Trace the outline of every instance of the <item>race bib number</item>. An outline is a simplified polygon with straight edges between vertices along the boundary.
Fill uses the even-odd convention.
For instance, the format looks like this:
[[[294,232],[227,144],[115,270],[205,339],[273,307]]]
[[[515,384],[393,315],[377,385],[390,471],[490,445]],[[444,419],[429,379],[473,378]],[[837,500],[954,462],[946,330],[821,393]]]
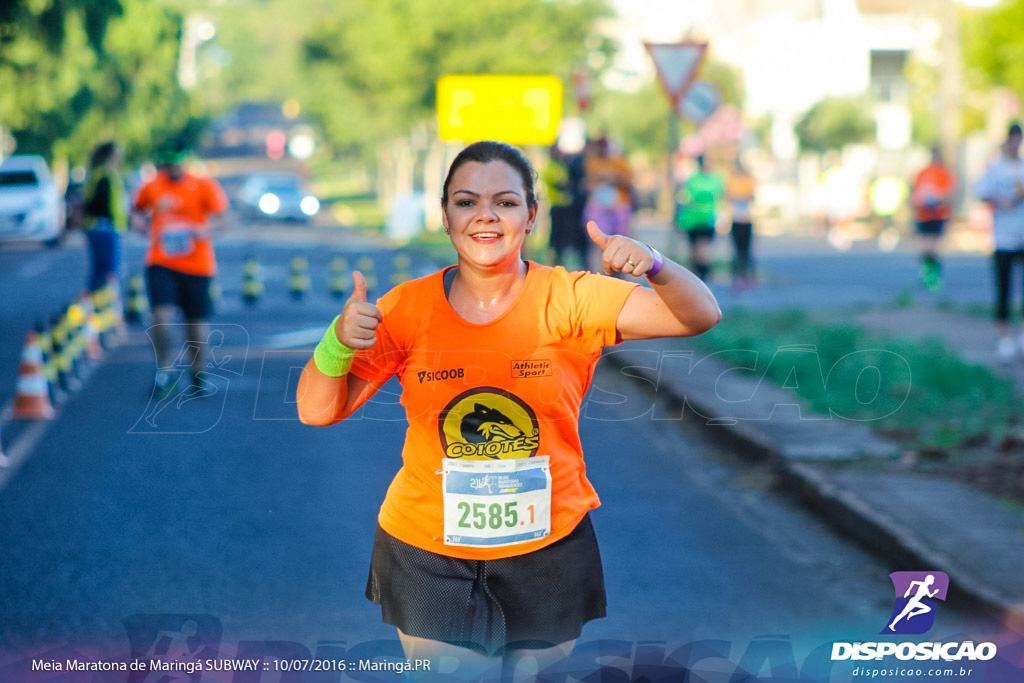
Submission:
[[[176,257],[187,256],[194,252],[195,248],[195,237],[192,229],[188,226],[176,225],[166,225],[161,233],[161,247],[164,253],[169,256]]]
[[[551,475],[548,455],[527,458],[475,461],[446,458],[442,460],[444,521],[444,544],[453,546],[494,547],[518,544],[546,537],[551,534]]]

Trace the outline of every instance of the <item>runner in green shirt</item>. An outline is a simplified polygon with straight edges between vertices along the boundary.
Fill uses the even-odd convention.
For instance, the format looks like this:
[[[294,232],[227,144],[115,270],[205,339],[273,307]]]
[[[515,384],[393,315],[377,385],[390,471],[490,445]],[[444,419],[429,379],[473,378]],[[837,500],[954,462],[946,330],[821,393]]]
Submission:
[[[715,236],[715,230],[718,208],[724,196],[724,182],[721,176],[707,171],[704,156],[697,156],[697,169],[679,188],[676,199],[676,223],[679,230],[686,233],[690,248],[692,269],[702,280],[706,280],[709,273],[710,248]]]

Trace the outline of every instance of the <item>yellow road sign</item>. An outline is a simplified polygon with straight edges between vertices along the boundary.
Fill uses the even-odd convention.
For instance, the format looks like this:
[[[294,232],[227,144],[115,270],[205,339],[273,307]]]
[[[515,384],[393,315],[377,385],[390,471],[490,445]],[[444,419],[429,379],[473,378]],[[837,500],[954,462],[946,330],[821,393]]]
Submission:
[[[536,75],[523,76],[501,75],[446,75],[439,79],[437,85],[437,112],[441,139],[468,142],[489,139],[515,144],[553,144],[557,138],[562,109],[563,86],[561,80],[554,76]]]

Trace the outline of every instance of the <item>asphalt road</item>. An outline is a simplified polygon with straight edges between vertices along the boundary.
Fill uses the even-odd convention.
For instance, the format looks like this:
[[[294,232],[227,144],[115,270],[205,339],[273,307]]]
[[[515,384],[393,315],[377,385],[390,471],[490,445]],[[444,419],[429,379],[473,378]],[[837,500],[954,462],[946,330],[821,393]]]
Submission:
[[[355,418],[327,430],[302,426],[295,417],[294,391],[300,368],[341,303],[327,295],[329,262],[334,253],[372,258],[382,283],[389,282],[395,254],[338,232],[316,240],[258,239],[253,233],[231,233],[220,242],[222,300],[211,334],[213,395],[198,399],[180,391],[158,405],[149,394],[154,362],[145,327],[132,328],[49,423],[4,423],[4,444],[12,461],[0,477],[0,679],[24,666],[27,657],[59,652],[166,653],[168,633],[205,647],[204,652],[305,657],[351,652],[398,652],[394,631],[363,596],[376,511],[398,463],[405,426],[393,383]],[[892,610],[891,569],[833,533],[774,489],[771,471],[736,458],[670,405],[658,404],[643,386],[602,362],[580,424],[591,476],[605,504],[592,516],[603,547],[610,616],[587,626],[579,642],[615,654],[629,672],[687,644],[703,641],[709,666],[720,673],[750,662],[780,672],[818,670],[822,649],[833,640],[873,640]],[[40,312],[54,310],[84,279],[84,255],[73,245],[53,251],[7,250],[0,252],[0,285],[4,290],[1,386],[6,397],[23,334]],[[256,253],[266,279],[267,294],[254,308],[241,304],[242,260]],[[313,288],[301,302],[287,296],[288,260],[301,249],[308,255]],[[934,634],[953,634],[983,628],[970,616],[943,609]],[[433,267],[414,259],[409,273],[416,275]],[[128,263],[138,263],[138,246],[131,246]]]

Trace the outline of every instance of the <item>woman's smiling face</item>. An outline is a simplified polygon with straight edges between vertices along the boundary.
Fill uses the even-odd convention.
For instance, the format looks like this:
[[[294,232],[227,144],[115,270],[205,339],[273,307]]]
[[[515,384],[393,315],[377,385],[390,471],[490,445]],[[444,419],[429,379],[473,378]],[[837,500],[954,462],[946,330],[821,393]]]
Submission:
[[[468,162],[457,169],[450,181],[448,196],[443,213],[444,226],[449,231],[452,242],[461,259],[480,266],[500,266],[518,265],[524,236],[534,227],[537,207],[529,207],[521,175],[513,168],[501,160],[486,163]]]

